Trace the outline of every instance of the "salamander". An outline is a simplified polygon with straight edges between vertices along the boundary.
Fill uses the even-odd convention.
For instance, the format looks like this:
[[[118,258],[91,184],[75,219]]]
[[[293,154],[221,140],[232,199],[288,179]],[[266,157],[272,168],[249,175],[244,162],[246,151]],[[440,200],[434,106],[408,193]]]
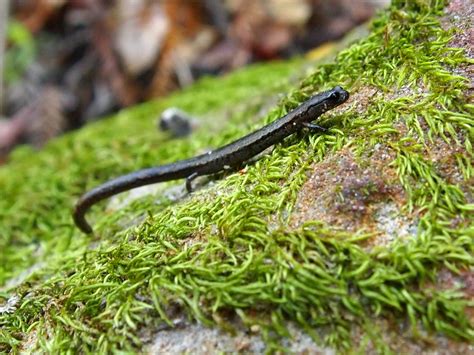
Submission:
[[[333,89],[316,94],[282,117],[259,129],[227,145],[202,155],[168,164],[136,171],[110,180],[92,189],[79,198],[73,213],[73,218],[76,226],[86,233],[92,233],[93,229],[85,219],[86,212],[94,204],[109,197],[134,188],[146,185],[178,179],[185,178],[187,191],[191,191],[191,181],[199,176],[214,174],[230,167],[236,168],[249,159],[292,134],[304,128],[314,131],[325,131],[324,127],[311,123],[325,112],[334,108],[345,102],[349,97],[349,93],[339,86],[333,87]]]

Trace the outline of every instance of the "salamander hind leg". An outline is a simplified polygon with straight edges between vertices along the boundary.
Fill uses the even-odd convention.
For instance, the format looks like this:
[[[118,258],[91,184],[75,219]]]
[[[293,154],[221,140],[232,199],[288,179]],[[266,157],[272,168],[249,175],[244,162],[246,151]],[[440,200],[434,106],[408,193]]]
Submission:
[[[196,172],[194,173],[193,173],[186,178],[186,181],[185,186],[188,193],[191,193],[192,191],[192,181],[196,178],[198,177],[198,173]]]

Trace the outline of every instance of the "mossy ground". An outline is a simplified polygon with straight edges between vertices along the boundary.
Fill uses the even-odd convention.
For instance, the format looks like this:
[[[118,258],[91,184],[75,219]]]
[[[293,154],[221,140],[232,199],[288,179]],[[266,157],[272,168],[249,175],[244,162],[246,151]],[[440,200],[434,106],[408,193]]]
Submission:
[[[270,351],[279,347],[279,339],[287,335],[285,321],[292,320],[324,343],[344,350],[356,345],[363,351],[369,342],[380,351],[387,350],[373,316],[384,316],[394,326],[406,325],[415,338],[425,338],[420,328],[462,341],[474,341],[474,331],[468,310],[472,303],[466,277],[472,277],[474,229],[471,215],[474,209],[473,192],[472,144],[474,107],[466,96],[467,80],[453,71],[469,63],[460,49],[449,48],[450,34],[438,25],[444,3],[420,0],[395,2],[373,22],[371,35],[340,53],[334,63],[319,66],[295,88],[286,79],[300,66],[300,62],[274,64],[250,68],[221,80],[206,80],[188,90],[161,101],[141,106],[57,140],[39,154],[19,150],[10,165],[0,171],[0,248],[0,282],[6,285],[0,295],[6,299],[18,296],[11,313],[0,314],[0,351],[39,347],[48,352],[79,350],[90,352],[137,349],[143,345],[139,330],[172,322],[173,310],[179,309],[205,324],[231,328],[225,320],[233,313],[249,326],[258,325]],[[275,147],[272,152],[249,164],[242,172],[226,175],[181,201],[172,201],[154,196],[136,200],[127,207],[107,214],[102,203],[89,214],[97,230],[93,238],[84,236],[72,225],[70,210],[77,196],[87,189],[122,173],[195,155],[210,147],[217,147],[283,115],[313,93],[339,84],[354,94],[350,102],[324,117],[329,133],[320,135],[296,134]],[[336,156],[350,156],[357,169],[367,169],[364,182],[355,185],[346,179],[335,181],[333,200],[321,199],[336,215],[350,214],[354,207],[370,220],[373,205],[388,198],[396,202],[400,213],[417,222],[416,233],[383,245],[369,245],[377,232],[352,223],[345,229],[322,218],[295,220],[295,211],[301,217],[302,205],[308,206],[299,194],[322,166],[337,168]],[[174,105],[195,114],[212,117],[206,125],[186,141],[164,140],[164,136],[150,129],[156,116],[163,108]],[[255,120],[261,103],[280,90],[289,93],[260,123]],[[362,339],[355,341],[350,333],[355,326],[364,330]],[[439,280],[442,273],[459,282],[446,285]],[[215,123],[226,109],[229,122]],[[374,151],[383,150],[389,160],[381,161]],[[136,220],[139,224],[127,229],[122,226]],[[386,175],[374,176],[385,167]],[[252,102],[243,108],[239,101]]]

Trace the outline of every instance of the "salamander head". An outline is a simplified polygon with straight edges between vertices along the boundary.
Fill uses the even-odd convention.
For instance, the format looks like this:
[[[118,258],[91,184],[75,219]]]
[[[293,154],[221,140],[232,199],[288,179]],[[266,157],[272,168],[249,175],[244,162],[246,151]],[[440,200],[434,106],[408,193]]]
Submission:
[[[337,86],[332,89],[321,93],[314,96],[309,100],[311,106],[319,106],[324,105],[328,107],[324,111],[331,109],[345,102],[349,97],[349,93],[340,86]]]
[[[305,118],[307,120],[308,118],[312,120],[323,113],[336,107],[340,105],[346,101],[349,97],[349,93],[340,86],[337,86],[332,89],[318,94],[310,98],[305,104],[305,110],[307,114]]]
[[[335,106],[339,105],[345,102],[349,97],[349,93],[341,87],[340,86],[336,86],[331,90],[328,91],[329,96],[328,99],[332,102],[334,102]]]

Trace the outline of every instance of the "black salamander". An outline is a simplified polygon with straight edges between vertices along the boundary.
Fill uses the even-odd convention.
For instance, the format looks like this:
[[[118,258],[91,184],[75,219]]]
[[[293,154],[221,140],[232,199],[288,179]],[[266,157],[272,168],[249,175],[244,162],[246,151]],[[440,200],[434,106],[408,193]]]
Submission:
[[[286,137],[304,128],[314,131],[324,131],[325,129],[311,122],[327,111],[345,102],[349,97],[349,93],[339,86],[332,89],[315,95],[287,114],[260,129],[216,150],[188,159],[173,163],[141,170],[118,177],[94,188],[86,193],[78,200],[73,213],[73,218],[76,225],[85,233],[92,233],[92,229],[85,219],[86,212],[92,205],[102,200],[125,191],[141,186],[178,179],[185,178],[187,191],[191,191],[191,181],[197,177],[203,175],[214,174],[229,167],[236,168],[254,156],[271,146],[282,141]]]

